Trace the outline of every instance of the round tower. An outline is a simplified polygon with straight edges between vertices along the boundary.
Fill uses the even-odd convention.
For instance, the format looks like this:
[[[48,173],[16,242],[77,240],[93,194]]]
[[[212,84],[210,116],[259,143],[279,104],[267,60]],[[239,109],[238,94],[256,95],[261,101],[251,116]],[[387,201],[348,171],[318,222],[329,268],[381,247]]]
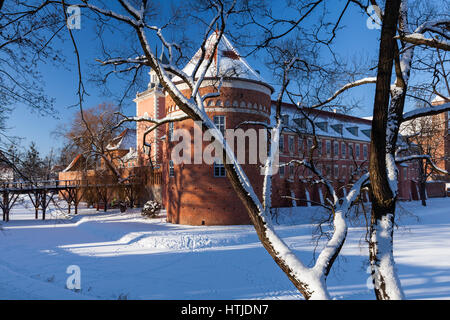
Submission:
[[[221,159],[217,158],[214,164],[206,164],[203,158],[198,163],[198,156],[194,155],[195,145],[201,145],[202,154],[211,141],[203,141],[201,129],[193,120],[172,123],[166,127],[166,137],[164,145],[163,175],[164,179],[163,196],[168,222],[193,225],[222,225],[249,224],[250,220],[244,207],[227,178]],[[229,71],[224,78],[220,91],[220,96],[206,100],[206,110],[207,114],[224,134],[226,129],[234,129],[245,121],[254,121],[270,123],[271,95],[273,88],[264,82],[258,73],[249,66],[227,39],[223,37],[219,43],[214,60],[208,71],[200,89],[200,95],[216,92],[219,75]],[[234,139],[234,153],[244,150],[245,157],[242,166],[257,193],[261,198],[263,178],[260,167],[260,146],[265,146],[265,142],[261,144],[260,140],[267,140],[262,127],[253,125],[241,125],[240,132],[235,131],[236,136],[241,137]],[[190,163],[175,164],[172,160],[172,152],[179,141],[173,141],[173,133],[178,129],[185,129],[189,134],[191,157]],[[175,115],[183,113],[167,94],[165,101],[166,115]],[[189,96],[191,92],[186,85],[175,82],[184,95]],[[188,73],[195,63],[196,55],[183,70]]]

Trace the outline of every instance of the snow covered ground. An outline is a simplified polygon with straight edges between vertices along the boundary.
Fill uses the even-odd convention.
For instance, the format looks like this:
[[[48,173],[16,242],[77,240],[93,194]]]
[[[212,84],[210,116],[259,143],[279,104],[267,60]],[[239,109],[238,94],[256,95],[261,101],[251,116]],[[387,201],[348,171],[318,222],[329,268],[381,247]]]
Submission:
[[[76,216],[65,216],[56,209],[52,210],[47,221],[34,220],[34,213],[25,200],[23,205],[17,206],[12,210],[10,223],[0,222],[0,299],[301,299],[300,295],[262,247],[251,226],[184,226],[165,223],[164,217],[149,219],[141,217],[138,209],[121,214],[116,210],[105,213],[85,208]],[[408,299],[450,299],[450,198],[430,199],[425,209],[417,202],[400,203],[398,226],[395,235],[395,256],[402,284]],[[339,261],[335,264],[328,280],[330,292],[337,299],[374,299],[374,293],[368,286],[366,233],[365,227],[355,225],[350,228],[348,238]],[[280,215],[277,230],[291,247],[306,261],[312,261],[314,245],[311,239],[311,217],[317,215],[319,209],[299,207],[294,209],[287,209]],[[81,272],[81,290],[75,292],[65,288],[68,276],[66,270],[69,265],[79,265]]]

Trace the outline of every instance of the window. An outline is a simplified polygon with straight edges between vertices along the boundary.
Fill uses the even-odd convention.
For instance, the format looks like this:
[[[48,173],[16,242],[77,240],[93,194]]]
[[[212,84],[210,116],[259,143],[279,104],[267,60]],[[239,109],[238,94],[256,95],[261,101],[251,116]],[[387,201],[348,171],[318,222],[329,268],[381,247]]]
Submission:
[[[356,126],[352,127],[348,127],[346,128],[352,135],[357,136],[358,136],[358,127]]]
[[[285,168],[284,163],[280,163],[279,170],[280,177],[283,177],[285,172]]]
[[[290,163],[289,168],[289,173],[290,177],[293,177],[294,175],[294,164],[292,163]]]
[[[317,140],[318,147],[317,151],[318,149],[318,155],[321,156],[322,154],[322,142],[321,140]]]
[[[303,139],[302,137],[298,137],[298,150],[300,155],[303,150]]]
[[[342,158],[345,159],[346,159],[346,146],[345,142],[342,142],[341,145],[341,150]]]
[[[222,162],[223,161],[216,160],[214,163],[214,177],[225,177],[225,168]]]
[[[331,155],[331,141],[327,140],[326,141],[326,151],[327,157],[330,157]]]
[[[328,132],[328,122],[318,122],[314,124],[322,130],[322,131],[327,132]]]
[[[331,167],[332,166],[328,165],[326,167],[326,176],[329,176],[327,177],[331,176]]]
[[[290,136],[292,135],[288,136],[288,144],[289,152],[292,153],[294,152],[294,136]]]
[[[214,116],[213,121],[214,119],[214,123],[216,126],[221,132],[224,137],[225,135],[225,116],[221,115],[219,116]]]
[[[168,135],[169,141],[173,141],[174,124],[173,122],[170,122],[169,125],[169,130]]]
[[[404,180],[407,180],[407,168],[403,168],[403,172],[404,178],[403,176]]]
[[[363,153],[364,159],[367,159],[368,157],[368,147],[365,143],[363,146]]]
[[[339,143],[340,142],[336,141],[334,143],[333,153],[334,157],[338,157],[339,153]]]
[[[312,139],[308,139],[307,142],[308,151],[309,153],[311,149],[313,144]]]
[[[331,128],[334,128],[332,129],[341,135],[343,134],[343,125],[341,124],[337,124],[333,125],[330,125]]]
[[[365,129],[360,131],[362,132],[362,133],[369,138],[371,138],[371,129]]]
[[[174,164],[172,160],[170,160],[169,163],[169,177],[174,177]]]
[[[297,118],[292,120],[300,127],[298,128],[305,129],[306,129],[307,124],[306,123],[306,119],[304,118]]]
[[[351,174],[352,176],[354,172],[354,168],[353,165],[350,165],[349,168],[349,177]]]
[[[334,174],[335,178],[338,178],[339,176],[339,167],[338,165],[334,165]]]
[[[341,170],[341,176],[345,178],[346,178],[346,165],[342,165]]]
[[[357,159],[361,158],[360,157],[360,144],[356,144],[355,147],[356,154],[355,157]]]
[[[322,164],[318,164],[317,167],[316,167],[319,174],[322,174],[322,169],[323,171]]]
[[[280,153],[283,153],[284,151],[284,136],[282,133],[280,136],[279,143],[279,147]]]
[[[351,160],[353,157],[353,145],[351,142],[348,146],[348,155]]]

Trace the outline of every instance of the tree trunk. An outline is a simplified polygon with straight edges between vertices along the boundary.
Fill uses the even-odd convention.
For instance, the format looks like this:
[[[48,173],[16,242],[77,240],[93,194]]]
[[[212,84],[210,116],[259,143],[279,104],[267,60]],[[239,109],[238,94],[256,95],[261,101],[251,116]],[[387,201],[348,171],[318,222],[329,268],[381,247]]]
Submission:
[[[423,162],[423,160],[419,160],[418,162],[419,176],[419,190],[421,202],[422,206],[426,206],[426,177],[424,173]]]
[[[393,62],[395,57],[395,38],[401,0],[387,0],[386,4],[381,33],[376,89],[372,123],[370,163],[370,173],[372,200],[370,235],[369,246],[369,253],[376,298],[380,300],[402,298],[403,296],[394,268],[393,253],[393,226],[395,214],[396,186],[390,184],[388,172],[395,172],[395,162],[387,161],[391,155],[387,153],[387,141],[388,135],[387,126]]]

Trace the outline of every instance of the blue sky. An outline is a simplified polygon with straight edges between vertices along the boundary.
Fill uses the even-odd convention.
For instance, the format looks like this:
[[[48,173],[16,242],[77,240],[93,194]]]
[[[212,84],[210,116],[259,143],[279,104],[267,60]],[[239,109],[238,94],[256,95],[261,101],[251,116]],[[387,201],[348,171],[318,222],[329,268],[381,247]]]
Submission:
[[[26,146],[32,141],[36,142],[39,150],[44,156],[53,148],[58,149],[63,142],[51,134],[59,124],[67,124],[73,115],[77,111],[77,107],[67,107],[77,102],[76,92],[77,88],[77,79],[75,59],[71,43],[67,41],[63,44],[56,44],[67,54],[67,61],[66,68],[57,68],[51,65],[43,64],[36,66],[42,72],[45,91],[48,96],[55,98],[55,107],[58,113],[53,117],[41,116],[23,105],[15,105],[9,121],[9,134],[23,137],[23,145]],[[346,57],[357,57],[376,56],[378,48],[378,42],[379,30],[366,28],[367,16],[362,14],[360,10],[351,5],[342,22],[344,29],[339,31],[335,44],[336,51],[340,55]],[[98,58],[98,42],[92,31],[89,20],[83,18],[82,11],[81,30],[74,31],[77,38],[85,73],[89,68],[86,63],[93,63],[95,58]],[[361,100],[361,108],[352,112],[358,116],[367,116],[371,114],[373,103],[374,85],[368,85],[363,88],[353,89],[349,98]],[[94,84],[86,82],[88,95],[85,101],[85,107],[91,107],[103,102],[113,102],[110,97],[103,96],[101,90]],[[247,57],[248,62],[256,69],[260,70],[264,79],[273,85],[272,75],[266,69],[263,63],[254,57]],[[131,99],[125,102],[124,111],[129,114],[134,114],[134,103]],[[341,10],[344,1],[333,1],[333,5],[329,10]],[[161,6],[160,10],[163,17],[169,15],[169,5]],[[112,88],[119,91],[124,89],[120,83],[113,83]],[[274,6],[274,12],[281,15],[285,14]],[[106,41],[116,41],[112,36],[107,36]],[[231,25],[229,31],[234,30]],[[190,31],[196,38],[194,31]]]

